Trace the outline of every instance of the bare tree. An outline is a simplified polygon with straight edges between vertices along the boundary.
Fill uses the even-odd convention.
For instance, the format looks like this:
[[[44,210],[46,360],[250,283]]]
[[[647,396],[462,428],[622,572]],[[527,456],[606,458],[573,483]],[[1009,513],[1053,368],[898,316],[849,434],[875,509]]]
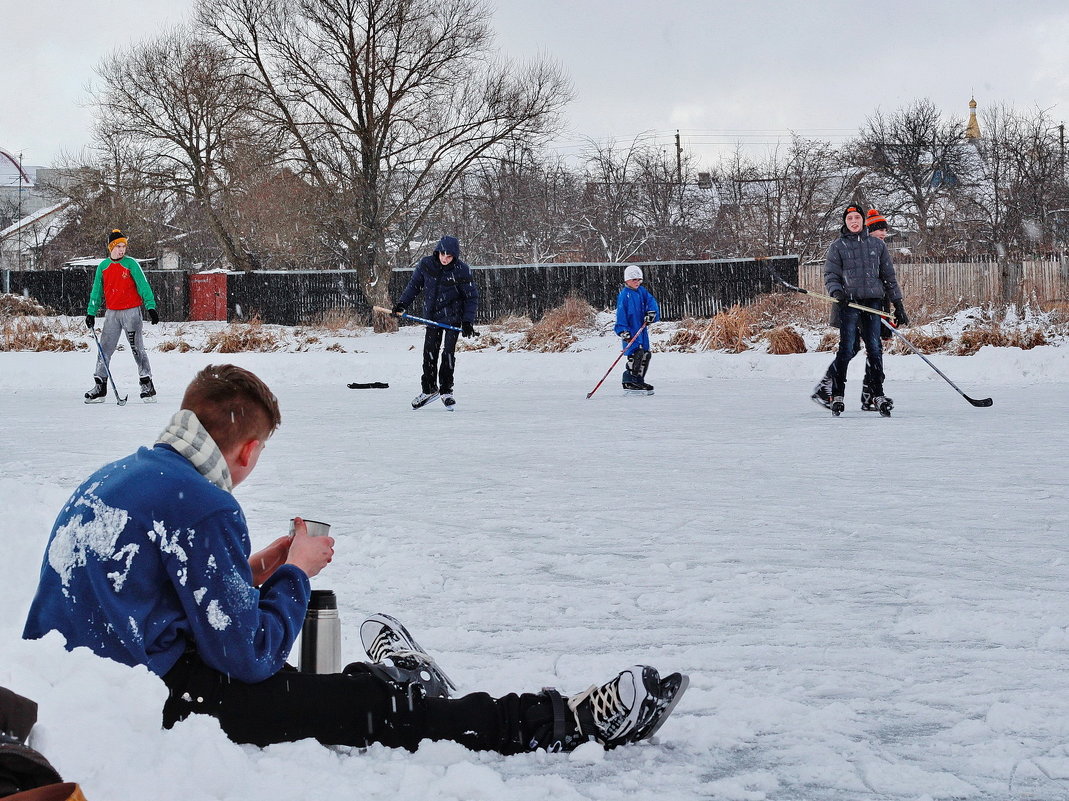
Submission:
[[[513,142],[536,142],[556,129],[559,111],[572,95],[560,68],[543,58],[521,69],[492,59],[490,13],[485,0],[199,0],[199,21],[255,75],[257,90],[271,108],[264,118],[286,131],[292,154],[304,176],[336,201],[333,214],[324,223],[339,243],[340,253],[359,271],[371,302],[388,306],[392,253],[404,248],[427,214],[446,195],[467,168]]]
[[[922,252],[937,248],[934,232],[953,225],[964,186],[974,180],[975,161],[964,140],[964,123],[945,120],[930,100],[921,100],[904,109],[885,115],[879,110],[871,117],[850,154],[856,164],[868,170],[863,189],[884,209],[907,221],[917,234],[916,248]]]
[[[795,137],[786,151],[776,148],[761,162],[746,158],[738,149],[732,158],[712,173],[721,201],[717,230],[718,250],[725,255],[761,255],[798,254],[803,261],[822,255],[830,235],[834,234],[841,209],[856,196],[860,172],[844,160],[841,152],[826,142]]]
[[[232,214],[235,197],[243,191],[234,167],[237,154],[255,152],[259,158],[253,162],[261,169],[270,169],[278,151],[275,136],[252,115],[259,96],[248,78],[221,45],[184,29],[178,29],[106,57],[97,70],[104,84],[94,97],[98,112],[97,139],[104,144],[120,136],[129,150],[137,152],[138,169],[147,185],[172,193],[176,198],[191,197],[199,204],[205,220],[229,267],[246,271],[253,267],[251,255],[242,243],[240,227]]]

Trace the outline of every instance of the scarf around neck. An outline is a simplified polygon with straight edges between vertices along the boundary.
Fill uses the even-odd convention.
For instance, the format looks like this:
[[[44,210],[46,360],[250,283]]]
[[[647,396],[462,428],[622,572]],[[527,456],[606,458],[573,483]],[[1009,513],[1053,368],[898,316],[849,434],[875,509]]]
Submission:
[[[229,468],[218,446],[192,411],[183,409],[176,413],[155,442],[170,445],[181,455],[191,462],[198,472],[218,487],[231,493],[233,486]]]

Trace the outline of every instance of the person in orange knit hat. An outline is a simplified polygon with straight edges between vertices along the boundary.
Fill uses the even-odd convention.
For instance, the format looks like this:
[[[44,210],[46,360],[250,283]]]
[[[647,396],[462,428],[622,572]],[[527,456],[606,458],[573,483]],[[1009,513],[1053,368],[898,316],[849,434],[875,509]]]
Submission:
[[[94,329],[95,318],[102,308],[106,309],[100,343],[100,350],[94,374],[94,386],[85,393],[85,403],[102,403],[107,393],[107,371],[121,333],[125,332],[139,372],[141,399],[147,403],[154,403],[156,394],[151,375],[151,367],[144,347],[142,305],[146,309],[153,325],[159,321],[154,294],[139,263],[127,255],[127,238],[118,228],[109,233],[108,246],[110,257],[103,260],[97,266],[87,308],[86,324],[89,329]]]

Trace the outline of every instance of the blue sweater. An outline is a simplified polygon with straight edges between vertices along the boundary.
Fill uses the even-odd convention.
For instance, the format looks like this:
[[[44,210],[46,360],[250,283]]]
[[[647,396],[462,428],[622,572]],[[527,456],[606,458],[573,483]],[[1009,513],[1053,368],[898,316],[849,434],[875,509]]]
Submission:
[[[189,647],[195,647],[204,663],[242,682],[259,682],[279,671],[301,629],[311,590],[306,574],[294,565],[283,565],[259,588],[253,587],[249,559],[251,548],[245,516],[233,496],[205,479],[188,460],[166,445],[156,445],[101,468],[77,489],[58,516],[48,543],[37,589],[24,630],[24,639],[36,639],[55,629],[65,637],[68,650],[81,646],[126,665],[143,665],[162,677]]]
[[[651,311],[655,312],[655,320],[660,320],[659,306],[655,298],[642,284],[635,290],[625,285],[620,290],[617,300],[617,308],[616,323],[614,330],[617,335],[627,330],[633,338],[643,324],[646,312]],[[633,345],[635,350],[650,350],[650,342],[647,329],[642,332],[636,343],[634,339],[622,344],[625,349]]]

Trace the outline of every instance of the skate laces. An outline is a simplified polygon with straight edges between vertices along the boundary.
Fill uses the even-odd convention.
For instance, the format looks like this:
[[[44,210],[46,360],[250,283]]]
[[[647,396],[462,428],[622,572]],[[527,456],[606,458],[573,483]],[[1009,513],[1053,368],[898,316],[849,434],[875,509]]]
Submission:
[[[383,662],[387,657],[396,660],[412,658],[433,668],[438,669],[437,665],[434,659],[424,652],[409,648],[401,647],[402,641],[387,628],[383,628],[377,636],[368,650],[368,654],[373,662]]]
[[[581,733],[582,727],[579,717],[578,709],[585,701],[589,700],[593,720],[598,730],[597,734],[610,740],[615,734],[610,734],[604,729],[612,720],[629,711],[624,705],[619,692],[619,686],[620,676],[604,685],[592,685],[586,690],[568,699],[568,705],[573,712]]]

